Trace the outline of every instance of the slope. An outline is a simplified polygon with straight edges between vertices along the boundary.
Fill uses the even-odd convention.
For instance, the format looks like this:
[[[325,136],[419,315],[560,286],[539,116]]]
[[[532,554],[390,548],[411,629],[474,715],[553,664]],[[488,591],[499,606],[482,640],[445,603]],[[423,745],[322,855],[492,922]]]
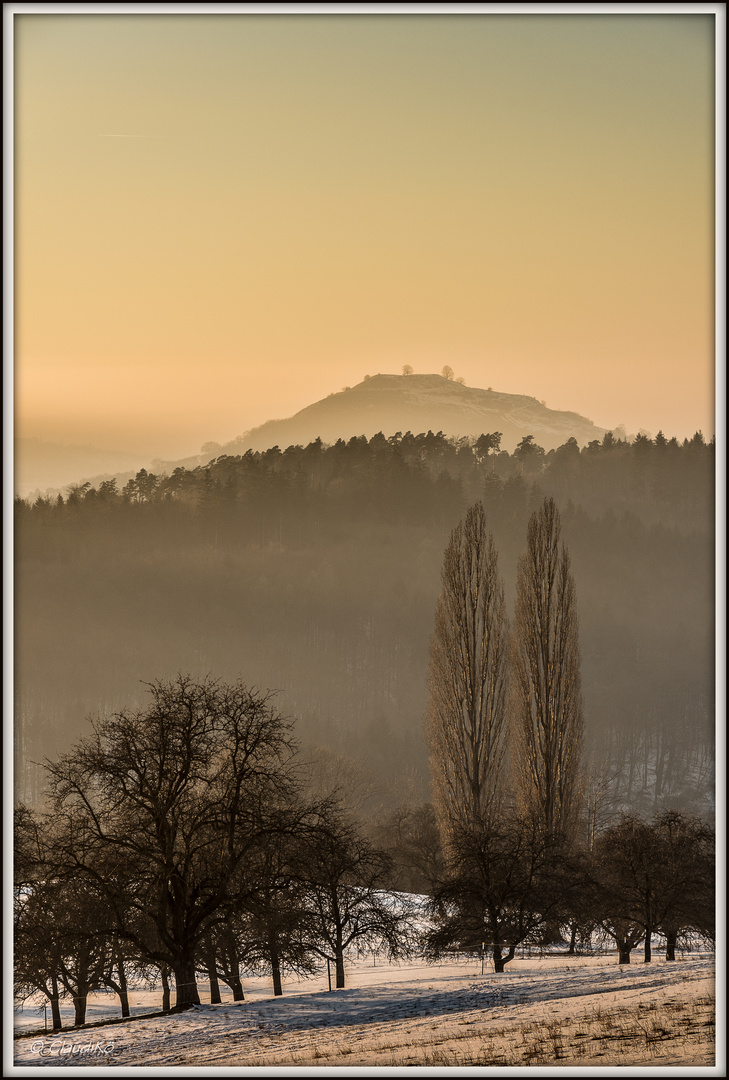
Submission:
[[[287,419],[273,420],[250,430],[223,449],[227,451],[263,450],[275,445],[285,448],[290,445],[307,444],[319,437],[328,444],[360,434],[370,437],[380,431],[387,436],[400,432],[441,431],[450,436],[471,436],[498,431],[502,433],[502,449],[512,451],[525,435],[533,435],[536,442],[547,450],[556,448],[574,436],[580,446],[602,437],[606,431],[575,412],[553,410],[531,397],[469,387],[438,375],[405,375],[377,374],[311,405]]]

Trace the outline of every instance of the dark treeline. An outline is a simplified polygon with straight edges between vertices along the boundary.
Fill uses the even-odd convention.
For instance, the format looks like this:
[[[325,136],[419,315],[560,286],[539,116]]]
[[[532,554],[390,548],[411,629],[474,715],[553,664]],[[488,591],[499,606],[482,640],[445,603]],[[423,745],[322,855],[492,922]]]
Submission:
[[[675,805],[691,813],[710,813],[713,798],[714,446],[698,434],[690,440],[639,437],[630,444],[608,436],[581,449],[573,438],[547,454],[527,435],[513,454],[500,452],[498,433],[458,441],[430,432],[244,453],[160,477],[141,471],[119,491],[114,481],[72,487],[64,497],[16,501],[16,675],[18,796],[33,803],[40,789],[34,759],[62,751],[83,731],[87,713],[117,708],[140,694],[140,682],[186,670],[198,676],[210,671],[282,691],[281,708],[296,719],[304,746],[324,745],[357,759],[387,793],[387,786],[427,798],[427,758],[421,730],[426,704],[425,675],[443,551],[451,531],[468,506],[481,499],[501,557],[509,609],[513,606],[516,566],[529,516],[546,494],[557,501],[577,583],[588,758],[612,808],[650,814]]]
[[[278,538],[292,544],[317,540],[321,517],[337,511],[390,524],[431,524],[461,505],[461,495],[482,494],[482,487],[507,510],[519,502],[522,485],[537,482],[560,503],[572,502],[591,515],[637,513],[644,523],[678,527],[705,514],[713,495],[714,442],[707,444],[700,432],[681,444],[674,438],[638,436],[631,444],[609,435],[580,449],[574,437],[547,453],[526,435],[512,454],[499,450],[500,433],[456,439],[429,430],[428,434],[360,437],[325,446],[319,439],[307,445],[220,457],[194,469],[177,468],[169,475],[154,475],[143,468],[119,490],[115,479],[69,487],[66,498],[40,496],[30,505],[38,514],[83,507],[86,525],[95,520],[108,524],[108,514],[122,506],[147,504],[172,513],[185,513],[209,526],[235,525],[237,535],[268,542]],[[276,535],[286,525],[286,535]]]

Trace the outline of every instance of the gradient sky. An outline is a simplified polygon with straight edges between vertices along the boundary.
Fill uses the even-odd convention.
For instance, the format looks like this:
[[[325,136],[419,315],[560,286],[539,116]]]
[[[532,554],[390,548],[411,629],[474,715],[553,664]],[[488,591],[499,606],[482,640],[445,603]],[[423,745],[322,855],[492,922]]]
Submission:
[[[15,344],[16,434],[181,456],[211,439],[223,442],[268,419],[281,417],[376,372],[436,372],[447,362],[470,385],[535,396],[554,408],[576,410],[603,426],[685,435],[714,432],[714,17],[710,14],[204,15],[121,14],[23,14],[15,16]]]

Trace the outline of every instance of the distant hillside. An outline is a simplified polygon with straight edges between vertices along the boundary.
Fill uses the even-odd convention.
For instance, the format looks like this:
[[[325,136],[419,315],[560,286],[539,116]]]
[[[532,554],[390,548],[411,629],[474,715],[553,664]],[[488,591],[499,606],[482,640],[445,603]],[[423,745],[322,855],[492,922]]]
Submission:
[[[249,449],[265,450],[275,446],[305,445],[319,437],[325,444],[365,434],[368,438],[381,431],[387,436],[408,431],[416,434],[430,430],[453,437],[502,432],[501,449],[512,452],[525,435],[534,435],[534,441],[546,450],[555,449],[573,436],[581,447],[604,436],[605,430],[577,413],[550,409],[534,398],[469,387],[438,375],[399,375],[377,374],[346,390],[335,393],[299,411],[291,418],[268,421],[226,444],[206,443],[198,456],[177,460],[150,460],[146,455],[102,450],[96,447],[62,445],[32,438],[15,440],[15,492],[23,498],[36,492],[62,491],[71,484],[89,481],[93,485],[115,476],[120,487],[142,467],[156,474],[171,473],[176,467],[193,468],[225,452],[239,455]]]
[[[92,446],[69,445],[47,441],[36,438],[15,438],[14,450],[15,492],[24,497],[34,491],[59,490],[70,484],[84,481],[98,474],[112,474],[139,468],[145,463],[141,455],[105,450]]]
[[[14,446],[14,489],[16,494],[24,498],[36,492],[42,493],[63,491],[70,485],[88,481],[94,486],[115,476],[120,487],[142,467],[158,473],[171,471],[179,465],[192,468],[206,458],[197,457],[172,462],[156,459],[150,463],[148,455],[101,449],[97,447],[62,444],[33,438],[16,438]]]
[[[533,435],[536,442],[546,450],[555,449],[573,436],[581,446],[604,436],[605,430],[577,413],[550,409],[532,397],[469,387],[438,375],[401,375],[377,374],[350,388],[334,394],[303,409],[290,418],[270,421],[249,431],[221,449],[238,453],[249,449],[264,450],[276,445],[283,447],[308,443],[319,437],[326,443],[361,435],[370,437],[380,431],[387,436],[399,432],[441,431],[450,437],[502,432],[502,449],[512,452],[525,435]]]

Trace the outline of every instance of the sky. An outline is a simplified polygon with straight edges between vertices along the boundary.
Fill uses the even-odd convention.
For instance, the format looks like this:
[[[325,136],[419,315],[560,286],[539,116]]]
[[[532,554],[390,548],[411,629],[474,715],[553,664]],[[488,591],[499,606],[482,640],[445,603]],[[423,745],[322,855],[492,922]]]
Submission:
[[[474,9],[461,14],[112,13],[27,13],[18,4],[14,22],[14,359],[16,435],[172,456],[194,453],[208,440],[223,442],[379,372],[437,373],[447,363],[468,385],[534,396],[553,408],[577,411],[604,427],[683,436],[715,433],[714,14],[679,13],[487,14]]]

